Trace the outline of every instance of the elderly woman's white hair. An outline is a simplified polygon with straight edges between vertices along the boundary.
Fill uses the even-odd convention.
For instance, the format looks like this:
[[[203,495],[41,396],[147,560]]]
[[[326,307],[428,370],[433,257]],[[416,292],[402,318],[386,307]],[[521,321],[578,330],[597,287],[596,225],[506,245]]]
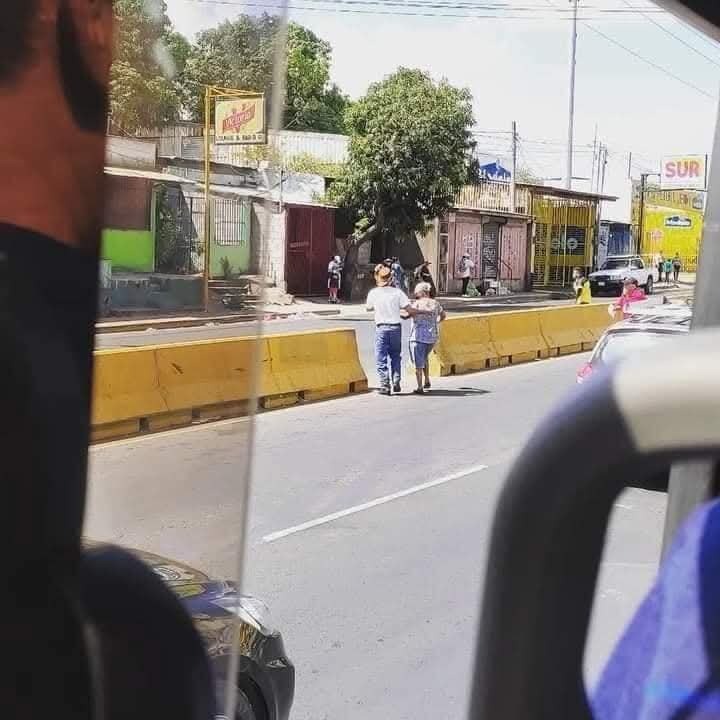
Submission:
[[[430,297],[432,290],[430,283],[426,282],[420,282],[415,286],[414,293],[415,297],[421,297],[425,296]]]

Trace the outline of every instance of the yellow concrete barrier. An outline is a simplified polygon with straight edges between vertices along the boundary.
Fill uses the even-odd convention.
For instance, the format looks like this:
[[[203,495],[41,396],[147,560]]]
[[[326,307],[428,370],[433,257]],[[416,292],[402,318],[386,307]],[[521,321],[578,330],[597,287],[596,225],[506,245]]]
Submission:
[[[166,412],[168,407],[159,382],[157,367],[153,350],[120,349],[122,350],[103,350],[95,352],[92,422],[94,426],[104,426],[115,423],[125,423],[126,429],[139,422],[139,418]]]
[[[540,317],[540,325],[543,336],[548,346],[551,355],[562,355],[580,352],[588,345],[596,341],[593,331],[588,328],[586,322],[590,313],[585,311],[587,306],[570,306],[566,307],[549,308],[537,311]]]
[[[607,328],[616,320],[608,314],[608,307],[611,303],[592,303],[594,304],[579,307],[581,312],[582,324],[589,334],[589,339],[583,342],[583,350],[591,350]]]
[[[360,363],[354,329],[333,330],[270,336],[258,339],[250,337],[100,351],[95,354],[95,384],[92,419],[94,440],[102,440],[188,424],[194,420],[242,415],[247,411],[252,392],[252,363],[257,358],[259,362],[259,392],[261,405],[267,409],[366,390],[367,380]]]
[[[440,337],[429,359],[430,374],[435,377],[487,369],[498,365],[498,353],[490,337],[490,330],[488,316],[474,314],[453,316],[445,320],[440,327]]]
[[[501,312],[488,315],[491,339],[497,349],[499,365],[513,364],[548,357],[551,352],[543,336],[540,325],[540,313],[535,310],[523,310],[525,311]]]

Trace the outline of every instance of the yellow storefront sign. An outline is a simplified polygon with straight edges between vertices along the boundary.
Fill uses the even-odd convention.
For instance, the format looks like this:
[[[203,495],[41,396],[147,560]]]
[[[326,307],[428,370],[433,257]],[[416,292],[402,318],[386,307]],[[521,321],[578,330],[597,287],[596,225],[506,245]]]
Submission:
[[[215,109],[215,144],[266,144],[265,109],[265,100],[263,94],[253,96],[246,96],[229,99],[217,99]]]
[[[640,241],[640,252],[648,261],[661,252],[666,257],[672,257],[677,253],[682,257],[684,269],[695,269],[702,236],[704,220],[705,193],[691,190],[662,190],[656,187],[650,187],[645,193],[643,232]],[[632,223],[637,232],[639,225],[639,185],[633,182]]]

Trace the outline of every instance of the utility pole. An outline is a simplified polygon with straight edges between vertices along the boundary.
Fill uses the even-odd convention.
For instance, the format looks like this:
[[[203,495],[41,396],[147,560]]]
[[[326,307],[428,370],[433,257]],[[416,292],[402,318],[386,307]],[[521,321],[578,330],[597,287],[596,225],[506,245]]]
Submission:
[[[638,234],[637,243],[635,249],[636,254],[640,254],[643,237],[644,229],[645,201],[645,195],[647,191],[647,178],[651,176],[660,177],[660,173],[642,173],[640,177],[639,219],[638,220]]]
[[[642,240],[644,229],[645,193],[646,183],[648,175],[645,173],[641,173],[640,180],[639,216],[638,221],[638,236],[635,243],[634,252],[639,254],[642,243]]]
[[[515,120],[512,123],[512,147],[511,170],[510,201],[511,200],[510,212],[515,213],[517,208],[516,197],[516,182],[517,160],[517,126]]]
[[[204,114],[205,125],[204,148],[204,185],[205,207],[203,230],[203,305],[206,312],[209,308],[210,253],[210,226],[211,200],[210,195],[211,163],[210,154],[211,150],[210,133],[210,124],[211,102],[214,93],[210,86],[206,86],[205,91]]]
[[[608,149],[607,145],[601,145],[601,154],[599,158],[599,161],[601,164],[599,168],[599,193],[603,195],[605,185],[606,169],[608,161]]]
[[[573,165],[574,125],[575,99],[575,83],[576,61],[577,37],[578,5],[578,0],[571,0],[573,7],[573,17],[571,25],[570,79],[569,84],[569,108],[568,127],[567,160],[565,186],[568,190],[572,188]]]
[[[596,170],[596,165],[599,161],[598,146],[598,127],[596,123],[595,130],[593,146],[593,156],[591,176],[590,185],[590,192],[594,192],[594,191],[597,186],[595,182]]]

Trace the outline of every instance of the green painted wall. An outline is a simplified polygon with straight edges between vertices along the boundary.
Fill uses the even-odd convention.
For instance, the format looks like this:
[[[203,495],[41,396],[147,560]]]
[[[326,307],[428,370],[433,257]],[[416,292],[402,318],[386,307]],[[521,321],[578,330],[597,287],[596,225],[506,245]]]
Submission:
[[[210,246],[210,274],[212,278],[223,278],[222,259],[227,257],[232,267],[231,271],[233,275],[247,273],[250,266],[250,235],[251,205],[249,201],[224,200],[217,198],[213,204],[213,218],[215,230]]]
[[[155,239],[152,231],[132,230],[105,229],[102,234],[101,259],[112,260],[112,271],[152,272],[155,270]]]

